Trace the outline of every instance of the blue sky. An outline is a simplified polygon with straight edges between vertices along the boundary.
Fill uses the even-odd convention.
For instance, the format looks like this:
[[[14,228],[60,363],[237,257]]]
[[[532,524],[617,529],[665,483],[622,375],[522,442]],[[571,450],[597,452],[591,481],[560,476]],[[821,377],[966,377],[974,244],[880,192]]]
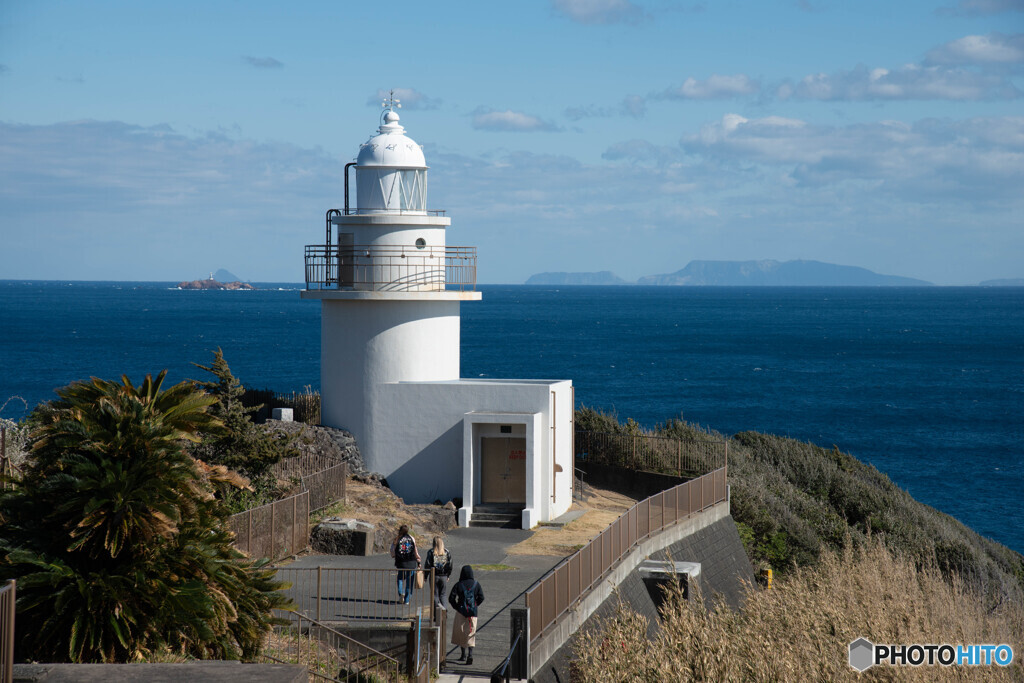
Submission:
[[[448,244],[478,246],[481,283],[519,283],[536,272],[612,270],[626,279],[678,270],[691,260],[814,259],[957,285],[1024,273],[1024,0],[673,2],[666,0],[557,0],[528,2],[64,2],[2,0],[0,18],[0,279],[193,280],[221,267],[252,281],[301,281],[303,245],[322,241],[324,211],[342,205],[342,169],[378,124],[379,92],[394,87],[403,100],[402,123],[424,150],[431,168],[429,205],[452,216]]]

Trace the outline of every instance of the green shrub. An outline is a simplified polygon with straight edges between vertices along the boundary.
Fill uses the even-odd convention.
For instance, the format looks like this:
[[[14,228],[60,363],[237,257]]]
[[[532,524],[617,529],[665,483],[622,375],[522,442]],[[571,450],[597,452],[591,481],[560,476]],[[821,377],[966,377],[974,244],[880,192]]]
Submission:
[[[233,536],[224,525],[228,513],[212,493],[214,485],[238,485],[242,481],[224,467],[209,467],[190,458],[184,444],[222,429],[208,409],[216,401],[187,381],[163,390],[164,372],[136,387],[125,376],[120,383],[94,379],[59,389],[57,401],[39,406],[32,415],[34,446],[13,489],[0,496],[0,579],[18,579],[17,633],[20,658],[44,661],[99,662],[137,661],[152,653],[168,651],[191,657],[225,659],[254,656],[273,621],[270,610],[288,605],[270,568],[248,561],[232,546]]]

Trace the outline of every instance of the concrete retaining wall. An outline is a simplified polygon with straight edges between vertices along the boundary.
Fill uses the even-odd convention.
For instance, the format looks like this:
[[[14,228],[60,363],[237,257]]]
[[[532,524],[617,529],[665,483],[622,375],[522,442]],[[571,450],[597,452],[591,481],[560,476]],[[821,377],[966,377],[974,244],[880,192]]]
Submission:
[[[13,683],[126,683],[142,681],[149,683],[193,683],[197,681],[216,681],[220,683],[306,683],[310,677],[303,666],[283,664],[245,664],[235,661],[203,661],[199,662],[142,664],[14,664]]]
[[[533,673],[532,680],[541,683],[565,682],[569,680],[569,663],[572,658],[573,637],[577,632],[599,627],[600,621],[613,615],[620,603],[645,617],[648,623],[648,637],[654,637],[660,627],[657,610],[639,573],[635,570],[644,559],[666,559],[666,554],[676,561],[701,562],[700,584],[706,599],[719,592],[735,609],[741,602],[744,581],[754,582],[753,570],[745,553],[726,501],[704,511],[648,540],[622,561],[575,611],[567,613],[555,627],[531,646],[530,669]]]

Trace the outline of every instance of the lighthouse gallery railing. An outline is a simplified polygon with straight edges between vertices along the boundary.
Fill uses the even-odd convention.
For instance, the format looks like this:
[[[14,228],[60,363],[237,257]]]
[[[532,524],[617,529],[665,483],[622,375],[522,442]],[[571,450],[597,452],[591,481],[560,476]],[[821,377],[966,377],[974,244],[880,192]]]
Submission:
[[[476,283],[476,247],[436,247],[353,245],[306,245],[305,250],[305,276],[307,289],[340,289],[382,291],[443,291],[447,289],[474,290]]]

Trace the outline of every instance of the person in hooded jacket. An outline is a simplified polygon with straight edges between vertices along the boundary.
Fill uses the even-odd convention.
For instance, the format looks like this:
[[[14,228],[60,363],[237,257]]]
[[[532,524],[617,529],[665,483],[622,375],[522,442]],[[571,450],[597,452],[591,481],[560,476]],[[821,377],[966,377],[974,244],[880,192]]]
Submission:
[[[464,565],[461,570],[459,582],[454,585],[449,595],[449,602],[456,610],[452,634],[452,644],[459,646],[461,651],[458,661],[465,660],[467,665],[473,665],[473,651],[477,627],[478,607],[484,600],[484,595],[479,582],[475,580],[471,565]]]

